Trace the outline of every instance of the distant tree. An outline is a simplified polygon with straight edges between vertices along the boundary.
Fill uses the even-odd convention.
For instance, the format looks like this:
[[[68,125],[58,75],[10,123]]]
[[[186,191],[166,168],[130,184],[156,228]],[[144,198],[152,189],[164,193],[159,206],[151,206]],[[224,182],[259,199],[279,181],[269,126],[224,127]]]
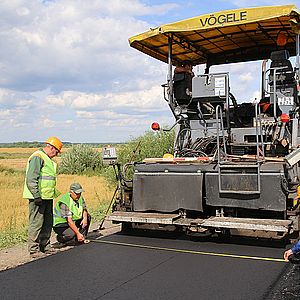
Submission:
[[[31,142],[23,141],[22,142],[4,143],[0,143],[0,148],[38,148],[43,146],[45,144],[42,142],[35,141]]]

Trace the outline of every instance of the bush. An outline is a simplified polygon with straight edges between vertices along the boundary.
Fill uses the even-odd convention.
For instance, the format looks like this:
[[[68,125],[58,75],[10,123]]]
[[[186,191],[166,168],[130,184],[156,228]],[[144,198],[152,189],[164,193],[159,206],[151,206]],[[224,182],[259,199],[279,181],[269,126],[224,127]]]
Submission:
[[[67,152],[62,154],[61,158],[61,162],[59,168],[60,173],[67,174],[82,174],[91,175],[96,172],[100,171],[103,166],[101,155],[98,151],[94,150],[91,146],[80,144],[72,146]]]
[[[137,138],[133,139],[126,144],[120,146],[117,150],[118,161],[123,167],[125,163],[133,162],[137,162],[141,161],[146,158],[150,158],[161,157],[166,153],[173,153],[174,131],[166,132],[158,132],[158,133],[148,131],[144,135]],[[108,167],[103,170],[102,174],[111,182],[115,183],[116,181],[115,175],[113,167]],[[132,173],[128,172],[130,173],[126,174],[128,178],[132,178]]]
[[[118,152],[118,161],[122,164],[132,161],[141,161],[146,158],[157,157],[162,157],[166,153],[173,153],[174,131],[166,132],[153,132],[148,131],[144,135],[137,138],[133,139],[126,144],[121,147]]]

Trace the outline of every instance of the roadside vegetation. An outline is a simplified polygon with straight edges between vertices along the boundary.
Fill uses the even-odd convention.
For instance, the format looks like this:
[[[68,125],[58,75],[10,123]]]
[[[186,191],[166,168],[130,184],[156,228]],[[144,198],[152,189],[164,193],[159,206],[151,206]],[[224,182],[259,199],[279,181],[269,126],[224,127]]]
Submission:
[[[74,174],[95,175],[100,173],[102,168],[102,160],[100,151],[91,147],[87,145],[82,144],[78,144],[73,146],[61,155],[61,161],[59,167],[59,172],[63,174]]]
[[[127,143],[118,147],[117,150],[118,161],[122,166],[127,163],[134,162],[142,162],[146,158],[163,157],[164,154],[169,153],[173,154],[174,131],[164,132],[150,132],[150,131],[139,137],[132,139]],[[102,168],[102,173],[105,178],[110,182],[116,184],[116,178],[112,166]],[[128,171],[127,177],[132,177],[132,173]]]
[[[63,193],[67,192],[71,183],[76,182],[80,182],[85,190],[84,194],[89,210],[92,215],[94,221],[98,221],[102,220],[107,209],[115,188],[116,180],[113,168],[103,163],[101,155],[101,147],[95,147],[94,145],[78,144],[76,145],[69,145],[57,160],[59,172],[57,183],[57,188]],[[26,163],[28,158],[38,147],[28,147],[24,148],[16,147],[10,147],[6,144],[6,148],[0,147],[0,187],[1,191],[0,198],[0,249],[5,248],[23,242],[27,241],[28,211],[28,205],[27,200],[22,198]],[[122,165],[128,162],[141,161],[147,157],[162,157],[164,153],[171,152],[174,132],[160,133],[147,132],[142,136],[131,140],[127,143],[117,145],[118,162]]]

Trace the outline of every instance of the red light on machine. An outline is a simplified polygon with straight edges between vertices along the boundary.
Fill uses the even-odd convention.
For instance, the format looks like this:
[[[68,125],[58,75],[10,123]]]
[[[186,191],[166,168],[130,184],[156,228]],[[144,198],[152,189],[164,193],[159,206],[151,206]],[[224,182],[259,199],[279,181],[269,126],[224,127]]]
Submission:
[[[151,126],[152,130],[157,131],[161,130],[160,129],[160,127],[159,123],[155,122],[153,122]]]
[[[284,123],[286,123],[290,121],[290,119],[289,115],[285,114],[283,114],[280,116],[280,120]]]

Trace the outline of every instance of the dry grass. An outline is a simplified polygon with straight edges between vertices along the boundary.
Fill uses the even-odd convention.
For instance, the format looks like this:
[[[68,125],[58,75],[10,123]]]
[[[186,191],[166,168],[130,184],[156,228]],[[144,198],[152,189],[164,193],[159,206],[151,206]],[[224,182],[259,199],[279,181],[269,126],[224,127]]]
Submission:
[[[26,164],[28,157],[38,148],[0,148],[0,164],[5,167],[20,170],[25,170]]]
[[[29,157],[32,153],[38,149],[39,148],[0,148],[0,165],[1,165],[8,168],[13,168],[19,170],[25,170],[27,161]],[[61,157],[59,156],[54,158],[54,161],[59,164]],[[94,148],[94,150],[100,151],[102,150],[98,148]],[[66,148],[62,150],[65,152],[70,148]]]
[[[9,159],[1,159],[0,161],[0,165],[4,166],[3,167],[16,169],[17,170],[23,170],[25,171],[27,160],[27,158],[13,158]],[[29,158],[29,155],[28,156]]]
[[[97,208],[101,203],[108,201],[112,197],[112,193],[111,189],[106,181],[103,177],[94,176],[90,177],[78,175],[65,175],[63,174],[58,176],[57,185],[58,189],[62,194],[69,191],[69,186],[74,182],[79,182],[82,186],[85,191],[83,194],[88,206],[93,209]]]
[[[0,231],[7,230],[13,230],[22,227],[26,224],[28,217],[28,208],[27,201],[22,198],[23,185],[24,179],[24,174],[18,173],[4,175],[0,173],[0,187],[1,191],[0,198]]]
[[[24,175],[21,173],[8,174],[4,175],[0,173],[0,187],[1,191],[0,198],[0,231],[7,230],[14,230],[22,227],[26,225],[28,221],[28,201],[22,198],[24,179]],[[71,183],[78,182],[82,185],[85,190],[83,194],[87,204],[88,209],[94,210],[102,204],[108,202],[112,196],[112,192],[105,180],[101,177],[91,177],[67,175],[59,175],[58,177],[57,188],[63,193],[67,192]]]
[[[0,154],[5,153],[16,153],[29,154],[29,155],[34,152],[34,151],[38,149],[36,148],[0,148]]]
[[[0,188],[1,192],[0,197],[0,232],[10,230],[17,230],[27,225],[28,221],[28,201],[22,198],[24,179],[24,174],[27,158],[36,150],[32,148],[0,148],[0,155],[4,153],[18,154],[23,153],[28,154],[26,158],[22,159],[18,158],[0,159],[0,166],[16,170],[15,172],[0,172]],[[75,175],[65,175],[63,174],[58,176],[57,187],[62,194],[68,192],[70,184],[74,182],[79,182],[83,187],[85,191],[83,195],[87,203],[88,209],[93,210],[108,202],[111,198],[113,193],[112,190],[107,183],[104,178],[96,176],[91,177]]]

